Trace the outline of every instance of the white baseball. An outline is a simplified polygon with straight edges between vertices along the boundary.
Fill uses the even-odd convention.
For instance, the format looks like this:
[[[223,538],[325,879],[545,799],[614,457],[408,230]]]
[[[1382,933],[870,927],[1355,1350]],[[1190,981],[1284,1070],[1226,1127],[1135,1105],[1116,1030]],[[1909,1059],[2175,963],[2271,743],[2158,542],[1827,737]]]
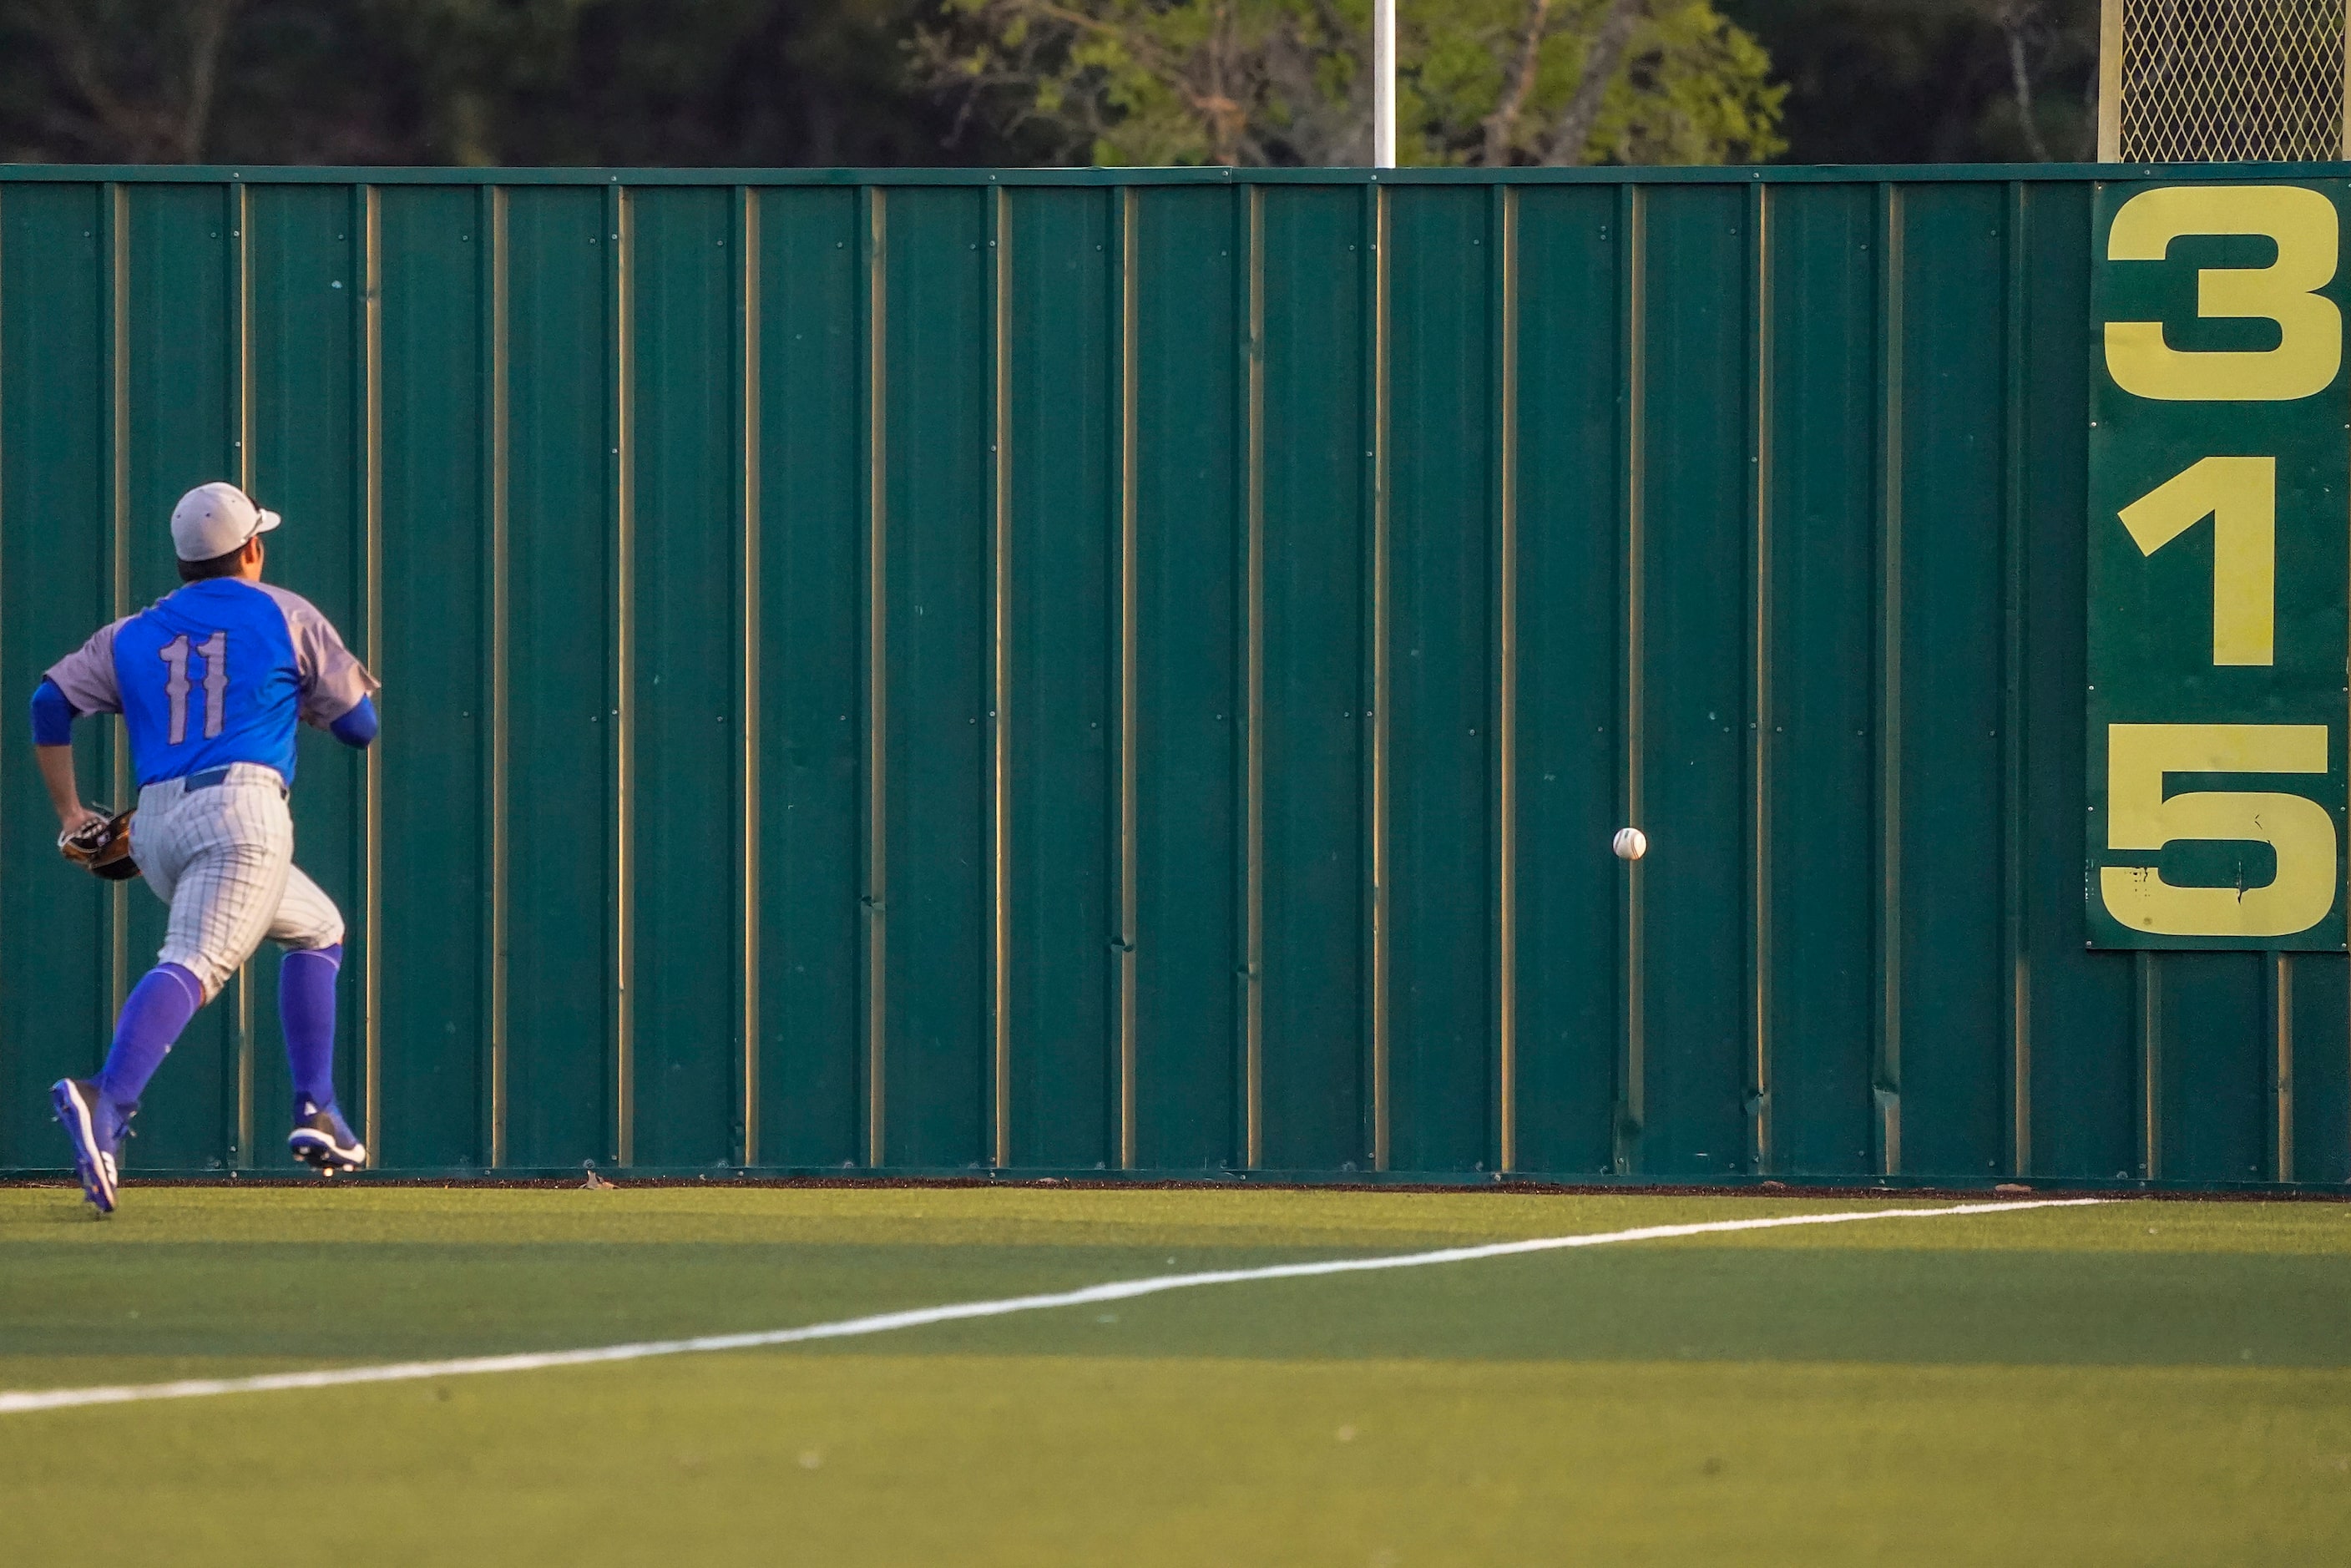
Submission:
[[[1647,851],[1648,841],[1645,833],[1637,828],[1627,827],[1620,830],[1614,834],[1612,847],[1616,856],[1627,862],[1641,859]]]

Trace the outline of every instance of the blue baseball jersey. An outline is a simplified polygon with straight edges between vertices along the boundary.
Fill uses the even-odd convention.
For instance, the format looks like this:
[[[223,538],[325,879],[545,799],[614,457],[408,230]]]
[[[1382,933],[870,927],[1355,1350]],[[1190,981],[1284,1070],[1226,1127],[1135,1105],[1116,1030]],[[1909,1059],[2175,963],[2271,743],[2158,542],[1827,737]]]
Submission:
[[[78,713],[120,712],[125,718],[136,777],[141,787],[240,762],[269,767],[290,785],[295,772],[295,727],[299,721],[328,728],[379,686],[320,612],[299,596],[275,586],[215,578],[183,587],[143,611],[110,624],[46,674]]]

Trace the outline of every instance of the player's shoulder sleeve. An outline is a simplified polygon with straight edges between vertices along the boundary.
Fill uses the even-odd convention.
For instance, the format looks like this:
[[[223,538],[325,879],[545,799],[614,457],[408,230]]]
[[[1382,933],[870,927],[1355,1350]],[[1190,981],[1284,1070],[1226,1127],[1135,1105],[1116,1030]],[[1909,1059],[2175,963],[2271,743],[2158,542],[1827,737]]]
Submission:
[[[114,645],[117,633],[127,622],[127,617],[100,628],[82,646],[44,672],[78,714],[120,713],[122,709],[120,683],[114,660]]]
[[[315,606],[297,593],[266,583],[256,585],[274,601],[285,618],[296,665],[302,720],[318,727],[329,727],[381,685],[350,651],[333,626]]]

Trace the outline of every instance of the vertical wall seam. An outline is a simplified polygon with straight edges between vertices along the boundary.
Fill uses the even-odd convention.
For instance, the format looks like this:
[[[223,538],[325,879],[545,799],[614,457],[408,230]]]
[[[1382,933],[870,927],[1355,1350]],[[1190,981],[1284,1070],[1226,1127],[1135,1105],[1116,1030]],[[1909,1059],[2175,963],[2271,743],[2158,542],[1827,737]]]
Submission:
[[[2143,949],[2133,953],[2138,1054],[2140,1157],[2139,1173],[2144,1179],[2156,1180],[2162,1176],[2162,1092],[2160,967],[2153,952]]]
[[[989,517],[990,704],[990,995],[992,1158],[998,1169],[1011,1164],[1012,1037],[1011,1032],[1011,688],[1010,340],[1011,287],[1008,192],[1000,184],[989,187],[986,223],[992,262],[990,298],[990,514]]]
[[[1371,610],[1369,620],[1370,689],[1368,738],[1368,908],[1371,1162],[1374,1171],[1389,1168],[1391,1145],[1391,1029],[1389,951],[1392,933],[1391,867],[1389,836],[1391,651],[1391,189],[1375,182],[1369,186],[1371,289],[1369,302],[1370,369]]]
[[[634,375],[631,204],[629,192],[615,181],[606,188],[607,225],[608,412],[612,432],[611,461],[614,668],[612,681],[614,825],[611,849],[615,892],[612,923],[615,1025],[611,1056],[614,1113],[612,1157],[621,1166],[633,1164],[636,1103],[634,1081],[634,978],[635,829],[634,682],[635,674]]]
[[[5,442],[0,442],[0,608],[6,604],[5,588],[9,576],[9,551],[5,544],[13,517],[6,506],[6,476],[13,463],[14,453]],[[11,198],[7,191],[0,188],[0,342],[5,342],[5,326],[9,300],[5,269],[7,251],[6,226]],[[0,411],[5,411],[10,376],[4,356],[0,356]],[[14,800],[4,779],[0,779],[0,819],[13,810]],[[5,923],[0,923],[0,949],[5,949],[11,935]],[[107,935],[103,914],[99,936],[102,942]],[[93,257],[103,255],[102,249],[94,248]],[[5,421],[0,421],[0,434],[5,434]],[[111,899],[105,904],[110,914]],[[99,966],[101,976],[105,967]]]
[[[2268,955],[2273,1050],[2273,1125],[2271,1179],[2282,1184],[2295,1180],[2294,1113],[2294,1015],[2293,990],[2294,955],[2278,950]]]
[[[742,585],[740,602],[739,735],[741,977],[737,1092],[740,1095],[737,1157],[745,1167],[760,1163],[761,1040],[763,998],[761,967],[762,787],[764,603],[762,587],[762,337],[761,201],[757,188],[737,186],[734,241],[739,250],[733,277],[739,299],[736,350],[740,361],[737,382],[738,544]]]
[[[1621,186],[1617,204],[1621,428],[1619,517],[1622,630],[1620,809],[1625,824],[1641,826],[1645,816],[1644,767],[1646,683],[1644,664],[1646,569],[1646,200],[1642,186]],[[1614,1167],[1618,1175],[1635,1169],[1646,1113],[1646,956],[1643,862],[1622,862],[1620,1002],[1622,1021],[1612,1134]]]
[[[250,495],[254,482],[252,450],[254,400],[252,364],[252,262],[248,232],[251,219],[250,188],[234,178],[228,185],[228,227],[227,265],[229,280],[230,395],[233,425],[232,443],[237,486]]]
[[[1519,288],[1518,262],[1520,193],[1511,185],[1495,186],[1489,235],[1492,277],[1495,575],[1492,583],[1495,643],[1490,751],[1494,778],[1495,829],[1491,847],[1494,891],[1495,1168],[1499,1173],[1517,1168],[1518,1057],[1517,961],[1518,921],[1518,775],[1517,771],[1518,636]]]
[[[5,477],[13,462],[13,452],[5,442],[0,442],[0,606],[5,606],[10,552],[5,546],[11,517],[6,505]],[[5,189],[0,189],[0,342],[5,342],[5,326],[9,298],[5,270],[7,251],[6,226],[11,198]],[[4,357],[0,357],[0,412],[5,409],[9,373]],[[15,803],[4,779],[0,779],[0,817],[5,817]],[[0,924],[0,949],[5,949],[10,935],[4,922]],[[5,422],[0,422],[0,433],[5,433]],[[102,940],[106,933],[102,925],[99,934]],[[94,249],[94,256],[103,253]]]
[[[131,613],[129,518],[129,249],[128,192],[122,183],[111,181],[101,187],[101,255],[105,270],[103,329],[108,375],[107,404],[102,431],[105,495],[103,498],[110,549],[109,620]],[[128,883],[109,883],[105,1018],[112,1019],[127,997],[130,986]],[[132,800],[132,775],[125,727],[118,724],[103,727],[104,757],[111,802],[119,804]],[[375,1138],[371,1131],[366,1141],[371,1150]]]
[[[1778,1168],[1773,1138],[1772,1061],[1775,967],[1772,838],[1775,809],[1774,777],[1776,573],[1772,485],[1774,369],[1770,190],[1758,180],[1751,186],[1747,210],[1753,249],[1749,285],[1748,386],[1752,403],[1749,423],[1748,480],[1751,538],[1750,770],[1749,963],[1750,1055],[1746,1097],[1750,1134],[1749,1168],[1759,1175]]]
[[[1243,934],[1246,988],[1243,1025],[1244,1166],[1258,1169],[1264,1162],[1263,1006],[1266,981],[1264,945],[1265,545],[1264,467],[1265,319],[1263,187],[1251,183],[1240,193],[1243,212],[1244,361],[1244,727],[1243,792],[1244,820]]]
[[[381,200],[378,186],[359,186],[354,217],[361,259],[359,413],[360,427],[361,638],[363,660],[380,679],[385,675],[382,618]],[[368,1158],[371,1166],[383,1158],[385,1126],[381,1104],[381,748],[371,746],[361,752],[361,897],[363,940],[360,982],[362,1075]]]
[[[886,548],[888,498],[886,486],[887,386],[886,193],[880,186],[866,186],[862,241],[864,251],[866,508],[866,699],[865,899],[867,920],[864,962],[866,1112],[865,1162],[869,1167],[882,1166],[885,1155],[887,977],[887,663]]]
[[[2032,1170],[2031,1077],[2031,958],[2026,938],[2024,903],[2028,817],[2025,705],[2028,516],[2024,476],[2029,436],[2027,353],[2029,318],[2026,290],[2030,209],[2025,183],[2012,181],[2008,187],[2004,356],[2006,418],[2004,425],[2002,540],[2005,590],[2002,685],[2003,873],[2002,925],[2008,984],[2009,1174],[2022,1178]]]
[[[1903,951],[1901,944],[1903,709],[1903,517],[1904,359],[1903,217],[1900,191],[1888,182],[1878,186],[1878,467],[1879,471],[1878,742],[1878,1023],[1874,1081],[1879,1174],[1896,1175],[1901,1169],[1900,1090]]]
[[[0,442],[0,606],[6,605],[5,586],[9,577],[9,551],[5,544],[12,516],[6,507],[6,476],[15,455],[5,442]],[[0,342],[5,342],[5,326],[9,298],[5,270],[7,251],[6,226],[11,198],[5,189],[0,189]],[[9,372],[4,357],[0,357],[0,411],[5,410]],[[13,809],[14,801],[5,779],[0,779],[0,817],[4,817]],[[0,949],[4,949],[11,935],[4,923],[0,923]],[[99,936],[103,941],[106,932],[102,924]],[[5,422],[0,420],[0,433],[5,433]]]
[[[511,836],[509,815],[510,618],[510,364],[511,344],[507,192],[496,184],[482,187],[480,214],[486,332],[486,450],[485,508],[489,528],[488,656],[486,674],[488,729],[486,740],[488,934],[486,972],[487,1059],[485,1064],[483,1145],[486,1164],[495,1169],[507,1159],[507,1002]]]
[[[1138,194],[1133,187],[1116,187],[1113,196],[1118,231],[1116,258],[1118,340],[1118,650],[1117,872],[1119,898],[1115,973],[1117,977],[1117,1159],[1122,1169],[1134,1168],[1138,1159],[1139,811],[1137,769],[1139,739],[1138,507],[1139,423],[1136,402],[1139,382]]]
[[[238,487],[250,497],[254,488],[254,386],[252,331],[252,262],[249,235],[251,214],[250,187],[233,176],[226,189],[230,396],[233,460]],[[250,955],[236,969],[233,1008],[233,1045],[229,1062],[230,1139],[225,1165],[233,1171],[252,1165],[255,1149],[255,965]]]

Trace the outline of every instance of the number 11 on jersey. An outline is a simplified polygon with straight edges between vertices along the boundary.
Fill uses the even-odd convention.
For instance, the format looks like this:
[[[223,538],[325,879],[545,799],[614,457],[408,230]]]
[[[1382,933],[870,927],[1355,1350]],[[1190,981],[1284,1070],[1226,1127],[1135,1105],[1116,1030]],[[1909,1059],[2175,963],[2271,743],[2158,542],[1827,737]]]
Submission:
[[[193,689],[187,668],[192,653],[204,662],[204,717],[203,734],[205,738],[216,738],[225,728],[225,697],[228,685],[226,632],[214,630],[203,643],[192,645],[189,637],[183,633],[161,649],[159,654],[169,671],[165,690],[169,700],[169,743],[176,747],[186,741],[189,696]]]

